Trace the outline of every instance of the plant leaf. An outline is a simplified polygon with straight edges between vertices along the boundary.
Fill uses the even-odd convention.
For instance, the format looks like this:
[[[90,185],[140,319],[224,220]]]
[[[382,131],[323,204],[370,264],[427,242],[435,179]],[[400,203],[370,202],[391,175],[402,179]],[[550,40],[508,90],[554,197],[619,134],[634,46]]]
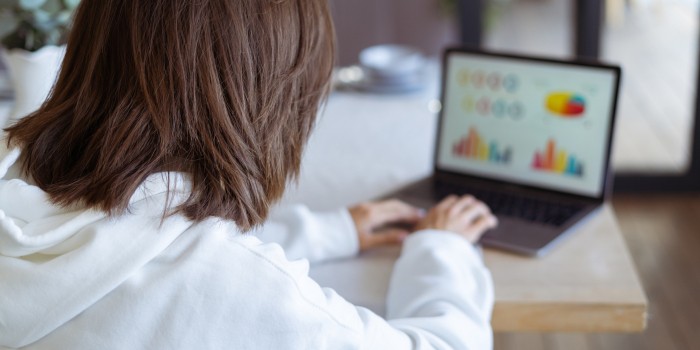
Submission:
[[[19,6],[23,9],[28,10],[32,10],[40,8],[47,1],[45,0],[19,0]]]
[[[52,18],[51,13],[38,9],[33,11],[32,22],[33,26],[38,29],[42,31],[49,31],[56,26],[56,21]]]
[[[0,13],[0,37],[3,37],[16,30],[17,27],[19,23],[19,21],[15,18],[11,16],[3,14]]]
[[[0,0],[0,8],[14,8],[16,5],[17,7],[18,2],[17,0]]]
[[[65,6],[61,0],[45,0],[45,1],[41,8],[46,11],[50,12],[51,13],[56,13],[64,9],[66,7]]]
[[[67,10],[59,12],[55,17],[55,20],[61,25],[66,25],[70,23],[72,18],[72,11],[68,10]]]
[[[80,0],[63,0],[63,2],[69,10],[75,9],[79,4],[80,2]]]

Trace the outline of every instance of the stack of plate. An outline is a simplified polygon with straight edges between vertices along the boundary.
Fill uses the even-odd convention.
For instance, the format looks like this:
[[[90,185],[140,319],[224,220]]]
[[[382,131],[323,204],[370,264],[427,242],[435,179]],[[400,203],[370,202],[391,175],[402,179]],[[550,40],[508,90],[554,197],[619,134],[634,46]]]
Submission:
[[[398,45],[380,45],[367,48],[362,51],[359,56],[360,66],[363,72],[362,78],[357,84],[358,87],[367,91],[385,93],[399,93],[420,90],[425,85],[424,69],[426,64],[426,60],[420,51],[410,47]]]

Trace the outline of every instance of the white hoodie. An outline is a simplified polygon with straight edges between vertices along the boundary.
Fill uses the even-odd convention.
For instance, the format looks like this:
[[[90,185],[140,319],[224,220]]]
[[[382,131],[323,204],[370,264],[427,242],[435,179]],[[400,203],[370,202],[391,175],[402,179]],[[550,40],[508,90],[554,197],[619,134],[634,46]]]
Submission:
[[[492,281],[473,246],[457,235],[439,231],[420,231],[406,239],[401,256],[395,266],[387,299],[387,315],[383,318],[362,307],[353,306],[330,289],[322,288],[308,277],[309,262],[355,255],[359,249],[353,223],[346,210],[315,214],[301,206],[277,210],[266,225],[254,235],[239,233],[234,223],[212,218],[196,224],[179,215],[161,221],[169,187],[172,206],[187,197],[189,182],[182,173],[154,174],[132,196],[129,213],[111,219],[102,212],[81,208],[61,208],[50,203],[42,190],[19,178],[15,164],[20,151],[0,147],[0,329],[0,349],[450,349],[485,349],[493,347],[489,322],[493,301]]]

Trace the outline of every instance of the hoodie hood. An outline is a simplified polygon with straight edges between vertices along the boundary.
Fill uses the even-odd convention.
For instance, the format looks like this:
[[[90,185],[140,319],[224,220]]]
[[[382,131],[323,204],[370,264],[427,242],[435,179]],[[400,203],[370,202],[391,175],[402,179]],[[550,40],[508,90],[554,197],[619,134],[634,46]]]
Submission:
[[[42,338],[88,308],[122,283],[159,254],[193,223],[180,215],[173,215],[163,220],[163,209],[183,202],[189,193],[189,183],[182,173],[160,173],[151,175],[131,197],[129,212],[116,218],[108,217],[104,212],[77,207],[62,207],[52,204],[44,191],[20,178],[14,178],[12,168],[21,154],[19,149],[9,150],[0,145],[0,347],[24,347]]]

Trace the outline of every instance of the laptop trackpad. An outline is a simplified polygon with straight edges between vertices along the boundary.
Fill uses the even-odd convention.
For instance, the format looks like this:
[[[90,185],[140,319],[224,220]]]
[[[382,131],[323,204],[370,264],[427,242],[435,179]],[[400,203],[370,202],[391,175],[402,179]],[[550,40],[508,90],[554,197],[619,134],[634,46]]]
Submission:
[[[498,227],[485,233],[480,242],[485,246],[503,248],[516,251],[530,255],[534,255],[541,249],[550,243],[561,233],[560,229],[547,225],[528,222],[514,218],[499,216],[499,223]]]

